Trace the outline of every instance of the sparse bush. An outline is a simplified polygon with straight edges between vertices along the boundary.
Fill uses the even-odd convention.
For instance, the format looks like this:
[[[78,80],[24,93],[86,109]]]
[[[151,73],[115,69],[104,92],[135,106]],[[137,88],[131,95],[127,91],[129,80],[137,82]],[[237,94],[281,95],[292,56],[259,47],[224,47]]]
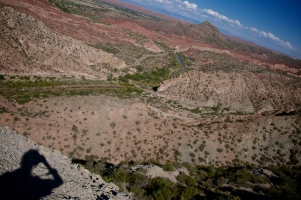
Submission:
[[[223,149],[219,148],[218,147],[217,152],[221,153],[222,151],[223,153]]]
[[[72,127],[72,131],[78,133],[78,129],[74,124]]]
[[[175,169],[172,163],[168,162],[166,162],[162,167],[163,170],[166,171],[174,171]]]
[[[189,155],[194,158],[195,156],[195,154],[191,152]]]
[[[204,140],[203,143],[199,146],[198,150],[199,148],[199,152],[200,150],[201,152],[205,149],[206,145]]]
[[[198,114],[202,112],[200,110],[199,107],[196,108],[191,110],[192,113],[195,113]]]
[[[110,126],[113,130],[116,126],[116,123],[115,122],[112,122],[111,121]]]

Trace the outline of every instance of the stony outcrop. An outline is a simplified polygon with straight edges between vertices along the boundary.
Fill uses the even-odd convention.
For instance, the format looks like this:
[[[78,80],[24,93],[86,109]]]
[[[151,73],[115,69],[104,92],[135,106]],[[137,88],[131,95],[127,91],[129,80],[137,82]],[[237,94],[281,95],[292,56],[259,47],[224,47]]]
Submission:
[[[189,172],[186,168],[182,167],[183,168],[176,169],[173,171],[165,171],[160,167],[156,165],[151,164],[149,165],[138,165],[131,167],[131,171],[134,172],[139,171],[137,170],[142,170],[146,171],[146,176],[150,178],[162,177],[168,179],[174,183],[177,183],[177,176],[181,173],[188,175],[189,173]]]
[[[51,150],[36,144],[31,140],[17,134],[16,132],[1,126],[0,129],[0,171],[1,199],[6,199],[3,195],[3,191],[7,195],[9,195],[8,199],[19,197],[24,192],[28,195],[31,195],[32,199],[39,199],[38,197],[42,197],[41,199],[114,199],[119,200],[133,198],[127,194],[118,193],[118,187],[111,183],[104,182],[100,176],[91,173],[79,165],[71,163],[71,159],[64,156],[59,152],[55,150]],[[26,177],[26,173],[19,173],[25,171],[28,169],[32,169],[30,176]],[[13,184],[13,188],[10,188],[9,182]],[[20,185],[21,191],[17,190],[19,185]],[[13,193],[6,193],[12,189]],[[45,194],[41,195],[41,189]],[[6,179],[6,183],[2,181]],[[45,191],[48,187],[49,191]],[[34,185],[39,182],[39,185]],[[38,188],[31,188],[35,186]],[[47,192],[50,194],[46,196]]]

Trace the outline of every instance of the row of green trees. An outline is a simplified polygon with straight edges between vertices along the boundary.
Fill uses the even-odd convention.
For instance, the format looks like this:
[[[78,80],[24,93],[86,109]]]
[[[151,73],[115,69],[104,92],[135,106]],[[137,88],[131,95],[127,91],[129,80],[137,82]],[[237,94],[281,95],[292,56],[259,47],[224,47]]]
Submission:
[[[251,172],[258,166],[247,164],[236,166],[226,166],[222,167],[206,166],[197,166],[186,163],[185,164],[167,162],[162,168],[170,171],[182,167],[188,168],[189,174],[181,173],[177,176],[177,183],[174,183],[167,179],[160,177],[154,178],[150,178],[145,175],[146,171],[142,170],[133,172],[130,167],[142,163],[128,162],[124,162],[113,167],[107,163],[102,161],[96,161],[90,156],[80,163],[93,172],[101,175],[106,182],[114,182],[122,190],[127,190],[134,193],[136,199],[154,199],[158,200],[187,199],[243,199],[247,197],[257,198],[262,197],[266,199],[301,199],[299,191],[301,187],[301,167],[273,166],[267,168],[279,177],[268,177],[264,175],[255,175]],[[227,183],[234,184],[240,186],[250,187],[250,183],[255,184],[254,190],[262,195],[256,195],[256,193],[251,193],[245,192],[241,193],[223,185]],[[270,184],[271,188],[261,187],[261,184]],[[149,161],[141,164],[149,164],[154,163],[158,165],[156,161]]]
[[[127,74],[125,76],[121,77],[119,77],[119,80],[127,82],[126,80],[131,79],[131,80],[147,82],[147,83],[151,83],[158,84],[163,81],[167,79],[170,73],[170,70],[166,67],[162,67],[164,68],[156,68],[155,70],[149,71],[144,71],[143,73]]]

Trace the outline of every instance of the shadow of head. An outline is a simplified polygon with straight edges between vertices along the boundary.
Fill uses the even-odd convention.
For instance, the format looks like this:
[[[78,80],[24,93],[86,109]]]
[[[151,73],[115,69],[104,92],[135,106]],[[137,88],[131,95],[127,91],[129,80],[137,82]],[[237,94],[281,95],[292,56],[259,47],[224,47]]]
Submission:
[[[51,167],[44,156],[40,154],[37,150],[28,150],[23,156],[20,163],[20,168],[12,172],[7,172],[0,177],[0,195],[1,199],[39,199],[49,195],[53,189],[58,187],[63,184],[63,181],[56,169]],[[48,179],[41,178],[38,175],[32,174],[33,169],[39,165],[40,163],[44,165],[48,171],[48,175],[52,177]]]
[[[22,158],[21,163],[20,163],[22,168],[31,169],[36,166],[40,163],[46,160],[44,156],[43,156],[36,150],[30,150],[24,154]]]

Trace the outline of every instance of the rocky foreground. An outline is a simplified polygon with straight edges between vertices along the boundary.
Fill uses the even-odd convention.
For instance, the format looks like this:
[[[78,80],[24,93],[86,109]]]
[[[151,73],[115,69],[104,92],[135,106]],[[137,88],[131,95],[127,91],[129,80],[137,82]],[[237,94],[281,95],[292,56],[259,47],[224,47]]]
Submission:
[[[118,193],[118,187],[111,183],[104,182],[100,176],[91,173],[79,165],[71,163],[71,159],[63,155],[58,151],[54,151],[38,145],[31,140],[19,135],[6,127],[0,127],[0,188],[1,199],[76,199],[114,199],[118,200],[125,199],[132,199],[132,197],[126,194]]]

